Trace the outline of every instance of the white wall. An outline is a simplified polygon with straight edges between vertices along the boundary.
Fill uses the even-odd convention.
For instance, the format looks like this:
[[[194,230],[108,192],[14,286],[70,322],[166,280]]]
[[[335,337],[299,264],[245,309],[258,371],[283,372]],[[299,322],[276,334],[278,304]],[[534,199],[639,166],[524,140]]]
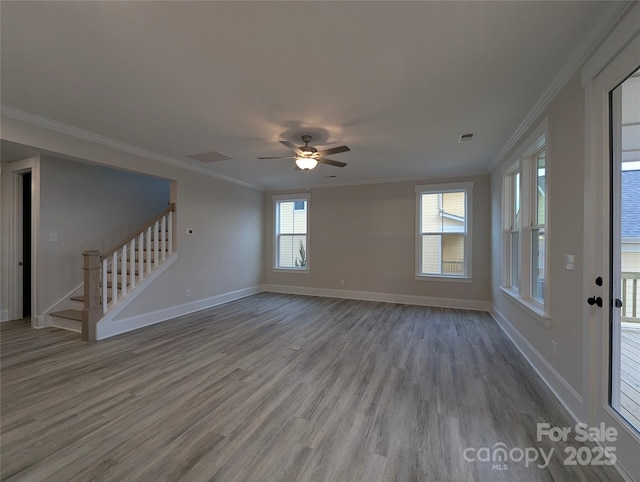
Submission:
[[[42,314],[83,281],[82,251],[89,249],[106,250],[151,218],[166,208],[170,199],[169,180],[146,176],[99,166],[41,156],[40,169],[40,238],[38,242],[37,262],[39,274],[38,284],[39,302],[35,313]],[[57,234],[59,242],[50,242],[51,233]]]
[[[550,327],[544,326],[529,312],[500,289],[503,256],[501,217],[502,207],[502,182],[504,170],[513,160],[513,154],[526,147],[521,143],[513,148],[502,165],[492,173],[491,180],[492,232],[492,295],[492,302],[495,310],[510,322],[517,331],[578,395],[582,395],[583,359],[582,332],[583,328],[582,311],[584,301],[582,293],[583,259],[584,137],[585,116],[584,111],[584,93],[577,73],[533,124],[531,131],[547,116],[549,123],[547,163],[549,226],[548,248],[550,255],[547,273],[551,296],[549,301]],[[573,254],[575,258],[575,271],[568,271],[563,268],[563,258],[564,254]],[[580,415],[580,399],[574,396],[572,409]],[[552,353],[552,340],[557,341],[558,353],[556,358]]]
[[[355,292],[383,293],[396,295],[448,299],[486,303],[490,297],[490,179],[488,175],[461,179],[429,180],[312,189],[309,205],[309,246],[307,255],[310,269],[308,273],[273,271],[273,246],[274,226],[272,197],[276,192],[265,193],[265,246],[264,250],[265,268],[265,282],[269,285],[287,286],[296,288],[341,290]],[[415,186],[420,184],[467,181],[474,180],[473,199],[470,205],[473,210],[473,279],[471,283],[415,280],[416,199]],[[344,279],[344,285],[340,285],[339,279]]]

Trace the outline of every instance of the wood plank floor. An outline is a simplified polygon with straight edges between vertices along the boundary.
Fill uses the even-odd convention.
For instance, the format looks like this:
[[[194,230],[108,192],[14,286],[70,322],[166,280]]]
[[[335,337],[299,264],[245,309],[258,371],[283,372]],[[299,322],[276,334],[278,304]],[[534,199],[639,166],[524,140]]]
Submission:
[[[622,480],[611,466],[564,466],[564,448],[581,444],[536,442],[536,422],[547,422],[554,426],[574,426],[567,414],[487,313],[263,293],[90,345],[79,341],[76,334],[53,329],[33,330],[21,322],[2,323],[1,476],[4,481],[157,481],[161,480],[214,481],[558,481]],[[525,467],[524,461],[509,461],[505,470],[495,470],[491,462],[464,461],[463,449],[490,447],[501,442],[509,448],[541,447],[555,450],[548,468]]]
[[[623,328],[621,334],[621,378],[620,413],[638,430],[640,430],[640,329],[636,328],[628,329]]]

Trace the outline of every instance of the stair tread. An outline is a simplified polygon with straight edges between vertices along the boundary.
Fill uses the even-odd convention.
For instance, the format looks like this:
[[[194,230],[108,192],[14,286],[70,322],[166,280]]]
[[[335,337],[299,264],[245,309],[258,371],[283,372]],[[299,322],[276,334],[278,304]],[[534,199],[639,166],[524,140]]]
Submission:
[[[50,316],[53,316],[61,318],[65,318],[80,321],[82,321],[82,312],[78,310],[68,309],[67,310],[63,310],[58,312],[50,313]]]
[[[74,296],[70,297],[70,300],[84,303],[84,295],[77,295],[79,296]],[[110,303],[112,298],[108,296],[107,301],[109,303]]]

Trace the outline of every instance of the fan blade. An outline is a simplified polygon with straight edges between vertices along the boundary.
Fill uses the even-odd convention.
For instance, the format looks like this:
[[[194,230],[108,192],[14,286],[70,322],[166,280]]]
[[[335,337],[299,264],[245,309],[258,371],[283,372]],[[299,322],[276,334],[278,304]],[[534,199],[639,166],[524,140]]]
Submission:
[[[347,164],[343,162],[333,160],[320,157],[321,158],[317,158],[317,161],[320,163],[326,164],[338,167],[345,167]]]
[[[318,155],[321,157],[334,154],[350,151],[350,148],[344,145],[340,146],[321,151],[318,151]]]
[[[293,157],[289,156],[286,156],[282,157],[259,157],[256,159],[290,159]]]
[[[286,141],[280,141],[281,145],[282,144],[291,150],[292,150],[297,153],[297,154],[302,155],[302,153],[299,148],[290,142]]]

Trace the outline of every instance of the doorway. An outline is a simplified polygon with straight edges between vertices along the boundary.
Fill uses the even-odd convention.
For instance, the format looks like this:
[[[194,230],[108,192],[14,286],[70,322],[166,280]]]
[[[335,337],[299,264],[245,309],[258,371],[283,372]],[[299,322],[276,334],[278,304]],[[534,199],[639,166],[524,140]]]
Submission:
[[[22,218],[21,222],[22,226],[22,258],[19,262],[22,268],[22,318],[27,318],[31,316],[32,269],[31,251],[32,252],[32,175],[30,170],[20,175],[22,183]]]
[[[634,414],[640,394],[635,383],[640,353],[635,350],[633,336],[638,333],[633,307],[633,285],[638,286],[634,273],[635,268],[629,255],[635,248],[633,231],[638,228],[639,219],[628,211],[634,209],[640,190],[629,183],[629,176],[636,177],[639,170],[634,159],[640,152],[640,145],[633,147],[639,138],[636,133],[640,128],[640,117],[634,121],[633,117],[639,116],[640,98],[631,95],[629,88],[636,81],[640,65],[640,31],[637,22],[630,22],[631,30],[617,29],[620,37],[609,37],[612,43],[602,47],[583,68],[587,122],[587,159],[585,174],[585,220],[584,335],[585,357],[584,398],[586,414],[591,426],[605,427],[612,433],[608,440],[599,442],[614,451],[617,468],[631,480],[640,480],[640,431]]]
[[[37,277],[38,269],[36,256],[38,241],[39,225],[40,157],[36,157],[3,163],[2,190],[7,193],[8,206],[7,215],[2,217],[2,240],[7,246],[6,320],[30,318],[32,327],[40,328],[45,326],[45,317],[37,313],[38,301]]]
[[[640,281],[640,68],[612,91],[609,96],[610,116],[610,180],[611,184],[610,245],[611,258],[610,269],[610,305],[609,309],[610,347],[609,402],[612,408],[640,434],[640,292],[638,288]]]

